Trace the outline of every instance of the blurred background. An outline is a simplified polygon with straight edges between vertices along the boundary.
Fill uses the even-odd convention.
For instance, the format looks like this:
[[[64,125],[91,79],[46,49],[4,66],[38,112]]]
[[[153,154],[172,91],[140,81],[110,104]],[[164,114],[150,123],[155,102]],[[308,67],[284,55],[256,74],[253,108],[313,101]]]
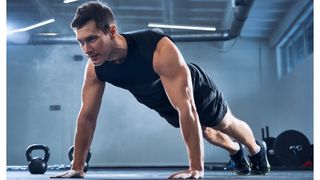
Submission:
[[[261,129],[268,125],[271,136],[276,137],[284,131],[291,129],[301,132],[313,143],[313,0],[255,0],[242,27],[234,29],[235,18],[234,13],[235,1],[227,0],[101,0],[112,8],[116,17],[119,31],[124,32],[151,28],[150,23],[190,26],[211,27],[217,28],[214,32],[206,31],[166,28],[161,29],[166,33],[172,36],[187,62],[194,62],[206,70],[223,92],[233,113],[250,125],[257,139],[262,139]],[[52,153],[48,164],[69,164],[67,152],[73,141],[77,116],[81,101],[80,96],[84,70],[87,61],[75,39],[75,35],[69,26],[77,7],[87,1],[83,0],[70,2],[59,0],[7,0],[7,166],[26,165],[25,150],[29,144],[46,144]],[[107,84],[91,149],[93,153],[90,166],[176,166],[187,165],[187,156],[180,130],[172,127],[154,111],[140,104],[126,91]],[[228,162],[229,157],[227,152],[205,142],[205,162]],[[240,36],[225,38],[223,34],[231,29],[239,31]],[[45,21],[45,24],[33,29],[29,27]]]

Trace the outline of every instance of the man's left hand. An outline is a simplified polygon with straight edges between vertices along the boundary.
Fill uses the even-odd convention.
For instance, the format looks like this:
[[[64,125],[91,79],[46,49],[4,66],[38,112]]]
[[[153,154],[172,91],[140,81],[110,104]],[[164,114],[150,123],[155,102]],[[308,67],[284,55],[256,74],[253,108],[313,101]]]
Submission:
[[[202,179],[204,176],[204,171],[194,170],[191,169],[187,170],[179,172],[173,174],[168,177],[170,179]]]

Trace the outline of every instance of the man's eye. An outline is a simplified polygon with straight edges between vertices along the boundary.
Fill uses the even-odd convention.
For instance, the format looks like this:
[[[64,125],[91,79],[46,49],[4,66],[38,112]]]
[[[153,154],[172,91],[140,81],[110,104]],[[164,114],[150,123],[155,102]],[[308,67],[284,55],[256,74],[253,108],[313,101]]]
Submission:
[[[86,40],[89,42],[93,42],[98,38],[94,37],[91,37]]]

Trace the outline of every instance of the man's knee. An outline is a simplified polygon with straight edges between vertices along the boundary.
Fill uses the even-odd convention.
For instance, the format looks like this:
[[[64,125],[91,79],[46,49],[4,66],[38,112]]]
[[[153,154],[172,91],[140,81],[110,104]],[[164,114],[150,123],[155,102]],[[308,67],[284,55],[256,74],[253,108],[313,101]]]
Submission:
[[[235,119],[232,114],[231,114],[229,110],[228,111],[223,119],[218,125],[214,127],[217,130],[219,130],[223,132],[227,131],[229,128],[230,130],[230,128],[234,122],[234,118]]]
[[[205,127],[206,126],[200,126],[202,127],[202,131],[203,137],[206,137],[204,138],[208,137],[210,132],[208,131],[210,131],[209,128]]]

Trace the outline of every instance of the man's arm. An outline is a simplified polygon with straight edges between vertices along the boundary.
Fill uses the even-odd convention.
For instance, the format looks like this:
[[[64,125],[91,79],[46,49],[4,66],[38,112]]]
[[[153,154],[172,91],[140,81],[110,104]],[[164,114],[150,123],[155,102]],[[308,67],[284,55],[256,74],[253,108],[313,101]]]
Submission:
[[[154,69],[159,75],[167,95],[174,108],[178,111],[181,130],[187,149],[189,160],[189,170],[176,173],[168,178],[202,178],[204,169],[203,140],[201,127],[195,104],[194,102],[193,91],[190,72],[184,60],[177,47],[166,37],[160,40],[153,57],[153,65]]]
[[[94,67],[90,62],[88,62],[86,68],[82,90],[82,102],[80,111],[78,115],[75,139],[74,159],[72,169],[75,170],[79,170],[83,171],[86,156],[91,144],[96,125],[97,118],[99,111],[100,107],[105,86],[105,83],[97,79]]]
[[[100,107],[103,94],[105,86],[105,83],[100,81],[96,76],[94,66],[88,61],[85,72],[82,90],[82,102],[80,111],[78,115],[77,121],[77,125],[76,129],[75,138],[74,158],[73,163],[71,170],[63,173],[56,176],[50,178],[68,178],[72,177],[75,178],[80,178],[84,176],[84,165],[86,158],[87,153],[91,144],[96,125],[97,118]]]

